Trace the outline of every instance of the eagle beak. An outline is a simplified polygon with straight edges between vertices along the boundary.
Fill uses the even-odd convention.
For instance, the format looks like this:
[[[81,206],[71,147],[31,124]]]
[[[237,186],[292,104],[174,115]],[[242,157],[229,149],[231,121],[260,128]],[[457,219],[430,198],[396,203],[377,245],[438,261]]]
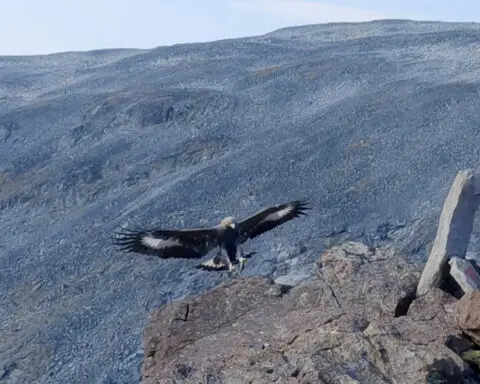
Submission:
[[[230,226],[232,229],[235,229],[235,223],[231,223]]]

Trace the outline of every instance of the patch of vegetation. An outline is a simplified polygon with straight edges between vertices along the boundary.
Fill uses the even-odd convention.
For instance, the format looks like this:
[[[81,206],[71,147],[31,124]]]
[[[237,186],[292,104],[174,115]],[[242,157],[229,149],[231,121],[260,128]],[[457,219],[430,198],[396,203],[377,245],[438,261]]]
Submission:
[[[260,77],[267,76],[278,70],[282,68],[281,66],[271,66],[273,67],[269,67],[258,70],[255,73],[255,75]]]

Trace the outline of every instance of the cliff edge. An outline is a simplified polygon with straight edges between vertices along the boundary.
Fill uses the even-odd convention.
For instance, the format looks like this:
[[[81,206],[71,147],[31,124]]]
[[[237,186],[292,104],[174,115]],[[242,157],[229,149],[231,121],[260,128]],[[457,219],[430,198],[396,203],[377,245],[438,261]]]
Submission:
[[[349,242],[331,248],[323,253],[315,265],[315,277],[294,287],[276,284],[266,278],[240,278],[229,280],[209,291],[184,300],[170,303],[154,311],[144,333],[145,359],[142,368],[142,384],[163,383],[389,383],[480,383],[474,368],[459,356],[474,347],[472,340],[463,333],[457,319],[469,316],[458,314],[469,304],[437,288],[432,289],[425,295],[415,300],[415,293],[423,265],[408,263],[403,253],[391,248],[370,248],[361,243]]]

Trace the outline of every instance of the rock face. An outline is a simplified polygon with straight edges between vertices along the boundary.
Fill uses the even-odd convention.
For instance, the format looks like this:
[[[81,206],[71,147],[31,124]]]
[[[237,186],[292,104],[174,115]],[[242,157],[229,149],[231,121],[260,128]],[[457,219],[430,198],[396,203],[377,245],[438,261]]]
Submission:
[[[327,250],[317,262],[315,277],[295,287],[279,285],[263,278],[242,278],[231,280],[210,291],[183,301],[174,302],[162,307],[154,312],[144,334],[145,359],[142,369],[143,384],[165,383],[434,383],[475,383],[474,374],[459,355],[471,346],[456,326],[456,298],[434,287],[420,298],[413,301],[422,267],[406,262],[402,254],[392,249],[381,248],[373,249],[359,243],[350,242]]]
[[[468,335],[480,345],[480,291],[469,291],[461,298],[457,304],[457,321],[458,327]]]
[[[475,178],[472,170],[463,170],[458,173],[445,200],[439,222],[436,237],[434,242],[426,265],[423,271],[418,285],[416,295],[420,296],[424,294],[432,287],[441,287],[443,278],[446,274],[445,269],[447,263],[451,257],[455,255],[465,257],[473,227],[475,215],[480,201],[480,197],[477,193],[478,180],[478,176]],[[463,290],[468,290],[469,283],[465,282],[462,286]]]
[[[462,294],[467,292],[480,290],[480,276],[477,270],[476,263],[466,259],[454,256],[449,259],[448,263],[450,267],[450,274],[461,289]]]

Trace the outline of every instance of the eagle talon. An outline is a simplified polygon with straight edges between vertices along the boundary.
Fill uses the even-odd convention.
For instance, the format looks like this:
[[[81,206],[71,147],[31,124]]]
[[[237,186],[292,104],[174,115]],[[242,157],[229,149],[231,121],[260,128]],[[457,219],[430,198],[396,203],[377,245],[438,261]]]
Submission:
[[[248,259],[244,257],[240,257],[238,261],[239,263],[239,271],[243,271],[244,267],[245,269],[245,264],[247,263]]]
[[[227,271],[227,277],[230,278],[234,277],[238,272],[234,264],[230,264]]]

